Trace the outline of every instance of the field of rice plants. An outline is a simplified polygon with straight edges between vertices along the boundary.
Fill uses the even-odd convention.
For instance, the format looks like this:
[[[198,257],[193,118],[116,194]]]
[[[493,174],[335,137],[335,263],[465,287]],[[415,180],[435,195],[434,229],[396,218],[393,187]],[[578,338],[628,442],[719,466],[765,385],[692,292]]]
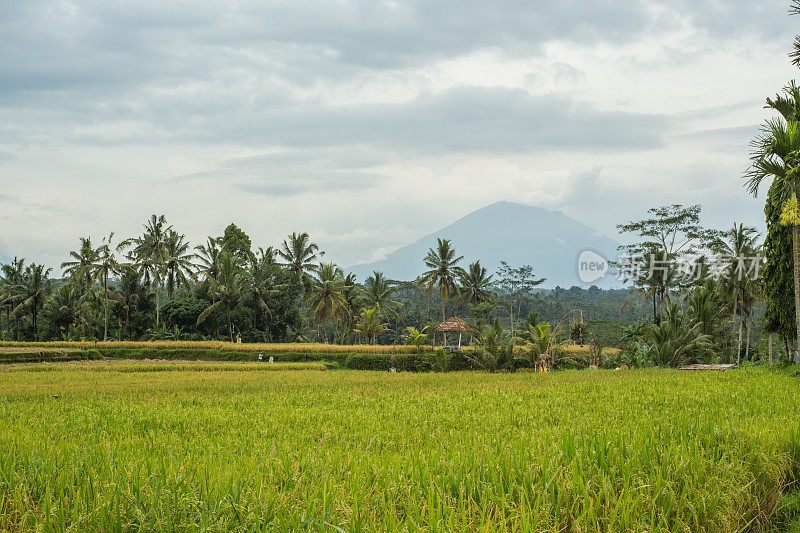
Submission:
[[[663,370],[491,374],[471,372],[427,374],[281,369],[271,372],[181,368],[168,372],[89,370],[90,364],[0,374],[0,530],[200,530],[363,531],[379,530],[584,531],[733,531],[783,528],[792,517],[783,504],[791,500],[800,457],[798,378],[758,369],[703,374]]]
[[[37,348],[106,349],[164,349],[168,350],[181,349],[187,350],[191,349],[248,352],[275,353],[353,353],[374,353],[378,354],[411,353],[418,351],[417,347],[406,345],[343,345],[323,343],[236,343],[221,341],[103,341],[93,342],[67,341],[33,342],[0,341],[0,352],[8,348]]]
[[[7,353],[27,351],[34,352],[43,349],[51,350],[66,349],[89,349],[194,350],[215,350],[227,352],[260,353],[272,354],[285,353],[310,353],[321,354],[330,353],[334,354],[351,353],[384,354],[398,354],[415,353],[419,351],[419,347],[407,345],[373,345],[369,344],[351,345],[343,345],[323,343],[235,343],[220,341],[111,341],[83,342],[67,341],[33,342],[0,341],[0,353]],[[564,352],[571,354],[589,354],[590,346],[566,345],[559,348]],[[603,349],[606,354],[613,355],[620,352],[619,348],[607,347]],[[425,346],[422,350],[431,351],[431,346]],[[463,346],[462,350],[469,351],[470,346]]]

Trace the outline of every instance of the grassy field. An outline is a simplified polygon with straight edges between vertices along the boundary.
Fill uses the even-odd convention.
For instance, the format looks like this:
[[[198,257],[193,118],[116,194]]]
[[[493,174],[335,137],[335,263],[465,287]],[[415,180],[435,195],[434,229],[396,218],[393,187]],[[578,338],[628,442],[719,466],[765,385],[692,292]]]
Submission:
[[[170,372],[146,372],[139,369],[88,371],[92,366],[75,364],[33,371],[3,372],[0,381],[0,530],[56,529],[111,530],[369,530],[730,531],[783,527],[800,458],[798,383],[795,377],[755,369],[718,373],[687,373],[666,370],[493,374],[474,373],[424,374],[302,370],[248,371],[180,368]]]

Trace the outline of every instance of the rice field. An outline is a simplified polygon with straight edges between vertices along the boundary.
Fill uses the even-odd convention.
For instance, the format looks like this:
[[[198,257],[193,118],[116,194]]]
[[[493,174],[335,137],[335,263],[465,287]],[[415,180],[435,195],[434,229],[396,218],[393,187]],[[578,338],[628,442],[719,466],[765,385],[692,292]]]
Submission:
[[[37,352],[42,350],[87,349],[114,349],[213,350],[252,353],[334,353],[402,354],[419,352],[419,347],[407,345],[373,345],[369,344],[345,345],[322,343],[235,343],[220,341],[109,341],[87,342],[66,341],[30,342],[0,341],[0,352],[5,353]],[[589,354],[590,346],[566,345],[559,348],[564,352],[574,354]],[[607,347],[603,349],[606,354],[613,355],[620,352],[619,348]],[[462,350],[469,351],[470,346],[462,346]],[[426,346],[424,350],[430,351],[432,347]]]
[[[374,353],[378,354],[411,353],[418,351],[416,347],[402,344],[396,345],[343,345],[323,343],[236,343],[221,341],[90,341],[83,342],[75,341],[28,342],[0,341],[0,352],[12,348],[24,348],[33,349],[37,348],[102,349],[194,349],[247,352],[278,353],[292,352],[297,353]]]
[[[131,531],[135,530],[286,531],[535,531],[733,531],[782,529],[788,523],[800,456],[798,378],[757,369],[711,374],[663,370],[490,374],[472,372],[425,374],[283,369],[268,372],[226,368],[220,372],[180,367],[170,372],[91,370],[92,364],[0,373],[0,530]]]

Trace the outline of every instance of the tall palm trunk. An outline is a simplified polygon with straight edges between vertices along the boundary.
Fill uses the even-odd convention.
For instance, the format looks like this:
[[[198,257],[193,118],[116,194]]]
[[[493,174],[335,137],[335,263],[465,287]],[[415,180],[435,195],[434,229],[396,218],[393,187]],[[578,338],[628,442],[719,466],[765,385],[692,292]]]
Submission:
[[[510,310],[510,321],[511,337],[513,340],[514,336],[514,309],[513,300],[511,301]]]
[[[751,330],[751,318],[748,312],[748,315],[746,321],[746,342],[745,355],[748,361],[749,359],[750,334]]]
[[[442,317],[443,323],[446,319],[445,308],[445,299],[443,295],[442,296]],[[446,332],[443,332],[443,346],[447,346],[446,337]]]
[[[155,269],[155,274],[154,278],[155,286],[156,322],[156,327],[158,327],[160,322],[160,300],[159,296],[160,278],[160,272],[157,266]]]
[[[743,315],[740,315],[738,336],[737,349],[737,358],[736,356],[737,365],[739,365],[741,361],[741,351],[742,341],[743,325],[744,319]]]
[[[656,292],[657,291],[653,290],[653,323],[657,326],[659,325],[657,309]]]
[[[797,334],[800,338],[800,226],[796,225],[793,228],[793,261],[795,308]]]
[[[772,365],[773,363],[773,338],[772,334],[769,334],[768,341],[768,350],[769,364]]]
[[[108,332],[108,293],[107,289],[108,279],[108,275],[106,272],[103,279],[104,297],[104,335],[103,340],[106,341]]]

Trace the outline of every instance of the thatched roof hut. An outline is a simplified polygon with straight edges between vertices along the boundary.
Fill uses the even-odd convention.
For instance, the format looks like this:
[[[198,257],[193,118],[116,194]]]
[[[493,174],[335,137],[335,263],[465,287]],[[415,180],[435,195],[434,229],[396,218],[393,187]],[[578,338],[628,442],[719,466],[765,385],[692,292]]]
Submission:
[[[477,332],[475,328],[457,317],[451,317],[436,327],[436,331],[443,332],[472,333]]]
[[[446,332],[455,332],[459,333],[458,342],[458,347],[460,350],[461,344],[461,333],[470,333],[472,334],[477,332],[476,328],[475,328],[457,317],[450,317],[435,328],[437,332],[441,332],[445,335],[443,340],[446,348]]]

